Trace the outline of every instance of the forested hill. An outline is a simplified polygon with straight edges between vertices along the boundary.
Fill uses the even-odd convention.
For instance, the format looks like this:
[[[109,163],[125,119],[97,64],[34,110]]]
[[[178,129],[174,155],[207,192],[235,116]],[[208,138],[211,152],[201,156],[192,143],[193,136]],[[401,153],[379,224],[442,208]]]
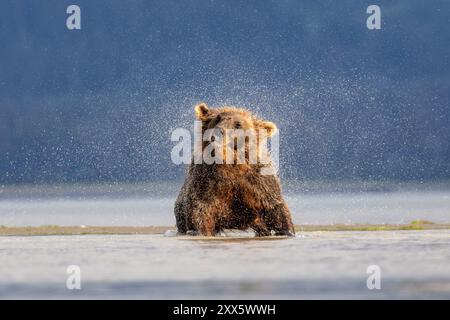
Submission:
[[[178,127],[192,128],[193,122],[193,105],[202,100],[213,106],[228,104],[250,108],[278,125],[281,135],[281,174],[287,178],[330,180],[442,180],[450,177],[450,1],[376,1],[381,9],[381,31],[366,28],[367,8],[373,2],[361,1],[234,0],[158,1],[27,0],[0,1],[0,183],[106,182],[163,180],[182,179],[184,168],[171,163],[170,151],[174,144],[170,139],[171,130]],[[75,3],[81,8],[81,30],[68,30],[66,8]]]

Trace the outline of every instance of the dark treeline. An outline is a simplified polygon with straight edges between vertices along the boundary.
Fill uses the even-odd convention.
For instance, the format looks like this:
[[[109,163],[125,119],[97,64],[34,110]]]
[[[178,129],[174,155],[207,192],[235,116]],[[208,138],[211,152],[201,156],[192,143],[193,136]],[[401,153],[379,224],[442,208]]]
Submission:
[[[213,106],[227,104],[244,106],[277,123],[281,132],[281,173],[285,178],[329,180],[441,180],[450,178],[450,1],[377,1],[382,11],[382,30],[367,30],[366,25],[368,3],[357,1],[299,1],[289,0],[203,1],[102,1],[28,0],[30,1],[0,1],[0,183],[120,182],[181,179],[184,167],[172,165],[170,133],[176,127],[190,128],[193,124],[193,105],[202,100]],[[66,28],[66,6],[76,3],[81,7],[82,29],[70,31]]]

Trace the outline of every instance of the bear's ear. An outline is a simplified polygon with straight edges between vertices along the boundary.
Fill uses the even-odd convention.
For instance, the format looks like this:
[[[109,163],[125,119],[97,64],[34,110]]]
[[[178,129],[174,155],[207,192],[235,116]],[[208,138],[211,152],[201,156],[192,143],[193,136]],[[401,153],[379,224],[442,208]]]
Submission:
[[[201,103],[195,106],[195,112],[197,119],[204,121],[205,120],[208,118],[210,112],[208,106],[205,104],[207,103]]]
[[[258,124],[259,128],[266,130],[267,134],[269,137],[276,133],[277,132],[277,128],[275,124],[273,122],[265,121],[260,121]]]

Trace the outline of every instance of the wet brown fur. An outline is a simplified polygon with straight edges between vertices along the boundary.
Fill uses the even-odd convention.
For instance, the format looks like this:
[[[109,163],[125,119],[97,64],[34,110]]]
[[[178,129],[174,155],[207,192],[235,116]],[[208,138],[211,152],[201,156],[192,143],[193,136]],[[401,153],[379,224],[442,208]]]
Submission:
[[[281,194],[280,182],[276,175],[261,175],[260,168],[269,165],[253,164],[196,164],[192,162],[189,166],[186,180],[175,203],[175,213],[178,232],[183,233],[191,232],[207,236],[212,236],[224,229],[239,229],[243,230],[251,228],[260,236],[267,236],[273,233],[277,235],[294,235],[294,229],[289,210]],[[229,107],[210,109],[204,103],[195,107],[197,118],[202,121],[202,128],[203,132],[208,128],[223,127],[228,128],[238,120],[245,128],[257,129],[262,128],[273,134],[277,127],[271,122],[262,121],[246,110]],[[217,121],[219,114],[221,119],[226,120]]]

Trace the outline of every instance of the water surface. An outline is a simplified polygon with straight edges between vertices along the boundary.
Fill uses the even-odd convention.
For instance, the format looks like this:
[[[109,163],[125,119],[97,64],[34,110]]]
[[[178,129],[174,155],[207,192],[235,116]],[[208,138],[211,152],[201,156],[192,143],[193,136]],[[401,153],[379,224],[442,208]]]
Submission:
[[[205,241],[184,239],[159,235],[113,235],[18,237],[0,237],[0,298],[175,298],[186,299],[243,298],[247,299],[270,298],[296,299],[301,298],[450,298],[450,230],[434,230],[430,231],[331,232],[300,233],[297,237],[285,240]],[[66,268],[70,265],[78,265],[81,269],[82,287],[80,291],[66,290]],[[376,264],[381,268],[381,290],[367,290],[367,266]]]
[[[127,195],[119,197],[104,196],[88,197],[71,196],[55,197],[4,197],[0,199],[0,225],[10,226],[67,225],[129,226],[164,225],[174,225],[173,205],[177,194],[164,195],[157,197],[150,195]],[[319,193],[288,194],[285,197],[293,215],[294,223],[301,224],[345,224],[366,223],[375,224],[386,223],[403,224],[415,220],[420,219],[443,223],[450,222],[450,191],[405,191],[383,192]]]

